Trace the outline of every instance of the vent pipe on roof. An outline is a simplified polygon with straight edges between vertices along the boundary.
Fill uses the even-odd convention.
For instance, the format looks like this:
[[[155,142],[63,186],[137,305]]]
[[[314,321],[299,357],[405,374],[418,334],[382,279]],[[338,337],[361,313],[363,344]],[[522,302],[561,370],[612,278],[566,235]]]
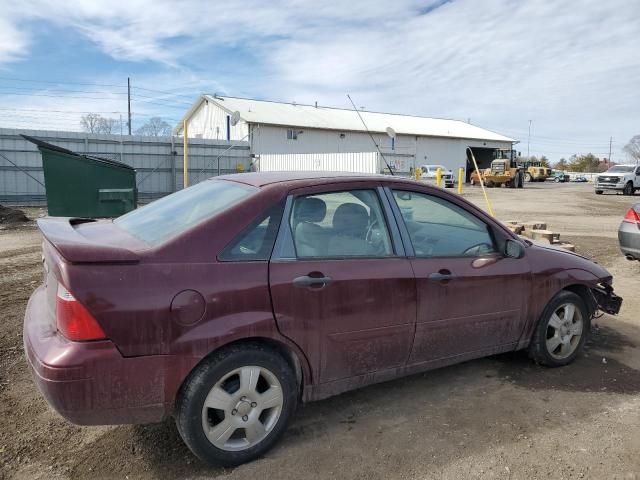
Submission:
[[[319,107],[318,106],[318,102],[316,100],[315,102],[315,108]]]

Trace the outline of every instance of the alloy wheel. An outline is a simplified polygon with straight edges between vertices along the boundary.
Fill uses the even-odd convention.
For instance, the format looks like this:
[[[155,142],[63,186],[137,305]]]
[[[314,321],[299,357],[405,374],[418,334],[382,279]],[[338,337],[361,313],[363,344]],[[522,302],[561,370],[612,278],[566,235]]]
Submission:
[[[573,303],[566,303],[557,308],[551,316],[547,326],[546,339],[546,344],[547,350],[552,357],[559,360],[565,359],[573,354],[580,343],[583,331],[584,323],[580,309],[576,307]]]
[[[276,425],[281,415],[284,401],[282,387],[277,377],[266,368],[257,366],[244,366],[230,372],[221,378],[208,393],[202,409],[202,427],[207,438],[217,448],[227,451],[238,451],[250,448],[264,440]]]

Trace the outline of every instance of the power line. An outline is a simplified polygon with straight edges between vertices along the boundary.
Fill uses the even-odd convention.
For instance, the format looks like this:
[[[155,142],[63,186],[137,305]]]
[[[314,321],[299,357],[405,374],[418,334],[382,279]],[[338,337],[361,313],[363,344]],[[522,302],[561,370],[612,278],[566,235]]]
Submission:
[[[121,95],[125,95],[125,92],[96,91],[78,90],[71,90],[53,89],[47,88],[25,87],[18,87],[6,85],[0,85],[0,88],[4,89],[8,89],[25,90],[32,91],[34,90],[38,92],[42,91],[47,92],[75,93],[103,94]]]
[[[40,80],[26,79],[6,77],[0,77],[0,80],[13,81],[33,83],[37,83],[52,84],[61,85],[65,84],[72,85],[96,86],[107,87],[111,87],[126,88],[126,85],[108,84],[88,83],[65,81],[50,81]]]

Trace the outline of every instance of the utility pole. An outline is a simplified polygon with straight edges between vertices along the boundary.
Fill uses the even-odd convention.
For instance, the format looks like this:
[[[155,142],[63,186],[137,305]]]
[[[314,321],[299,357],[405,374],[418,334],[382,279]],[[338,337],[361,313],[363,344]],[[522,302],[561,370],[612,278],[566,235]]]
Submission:
[[[612,137],[610,137],[609,154],[607,161],[607,164],[610,165],[611,163],[612,145]]]
[[[128,84],[128,133],[129,137],[132,134],[131,129],[132,129],[131,122],[131,93],[130,84],[130,80],[129,76],[127,80]]]
[[[528,136],[527,147],[527,159],[531,158],[530,157],[530,144],[531,128],[532,120],[529,120]]]

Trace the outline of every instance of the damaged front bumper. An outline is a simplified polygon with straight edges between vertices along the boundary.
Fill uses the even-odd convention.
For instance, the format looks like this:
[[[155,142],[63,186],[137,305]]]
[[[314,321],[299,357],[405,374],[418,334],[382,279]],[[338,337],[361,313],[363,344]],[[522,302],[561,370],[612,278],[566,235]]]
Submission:
[[[621,308],[623,299],[614,293],[612,285],[602,284],[597,287],[591,288],[591,291],[596,305],[598,309],[606,313],[614,315],[618,314]]]

